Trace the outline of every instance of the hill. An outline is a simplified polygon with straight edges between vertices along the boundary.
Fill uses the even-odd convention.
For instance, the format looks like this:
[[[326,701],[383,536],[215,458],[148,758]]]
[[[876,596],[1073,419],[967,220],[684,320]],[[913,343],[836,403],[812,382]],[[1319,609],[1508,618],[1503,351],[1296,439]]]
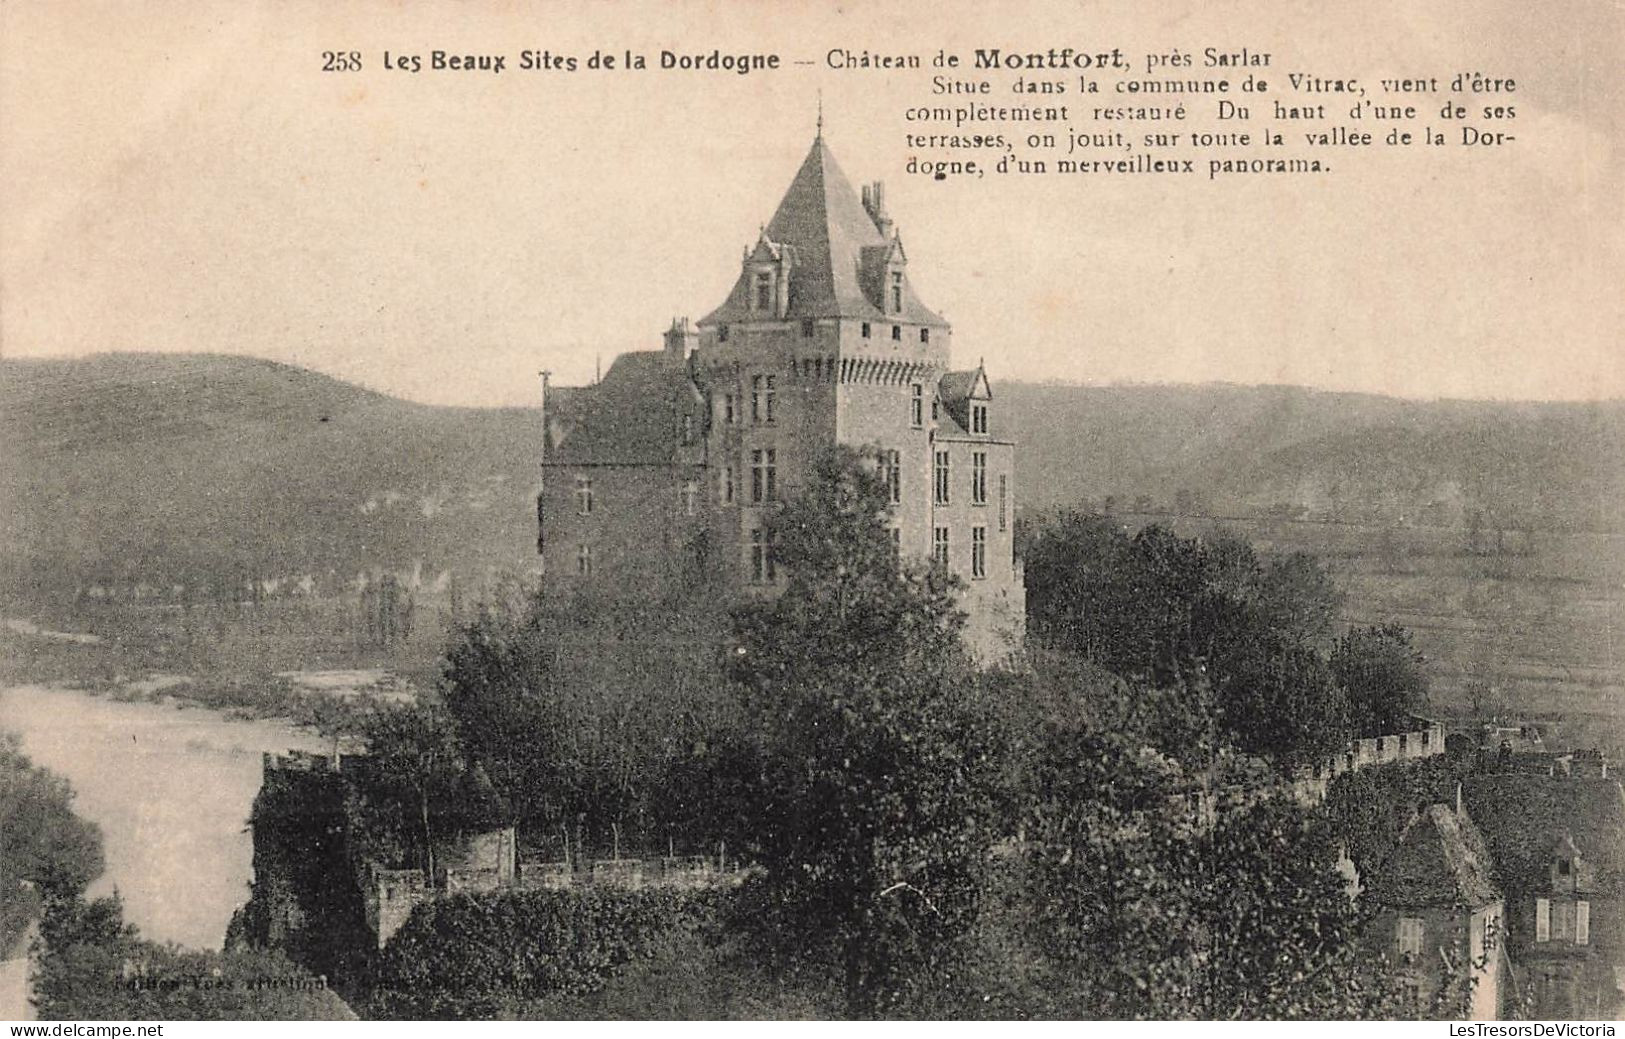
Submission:
[[[1187,533],[1228,525],[1269,550],[1310,550],[1331,562],[1350,594],[1345,619],[1367,623],[1393,618],[1416,628],[1440,689],[1460,701],[1487,696],[1521,708],[1617,712],[1625,685],[1618,622],[1625,598],[1625,403],[1424,402],[1293,388],[1219,385],[1089,387],[1011,382],[994,385],[995,432],[1018,441],[1018,487],[1024,512],[1080,503],[1113,508],[1128,522],[1166,522]],[[330,598],[354,592],[361,574],[385,568],[408,576],[422,598],[444,597],[454,581],[471,590],[493,573],[533,571],[540,410],[433,407],[401,401],[296,367],[232,356],[119,354],[76,360],[0,361],[0,593],[19,607],[51,605],[58,615],[84,599],[227,601],[252,578]]]
[[[419,568],[431,579],[448,571],[517,570],[531,563],[539,414],[525,409],[446,409],[404,402],[301,369],[259,360],[223,356],[122,354],[67,361],[9,361],[0,366],[0,436],[9,447],[0,463],[1,580],[12,589],[143,582],[163,586],[255,576],[310,579],[323,587],[341,584],[374,567]]]

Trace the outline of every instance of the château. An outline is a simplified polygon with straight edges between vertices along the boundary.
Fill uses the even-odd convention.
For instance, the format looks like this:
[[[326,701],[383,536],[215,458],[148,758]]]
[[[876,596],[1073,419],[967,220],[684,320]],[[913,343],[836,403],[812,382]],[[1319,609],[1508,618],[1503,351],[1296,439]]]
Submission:
[[[962,577],[967,642],[982,661],[1000,660],[1020,643],[1025,611],[1024,582],[1014,551],[1015,482],[1014,445],[1005,435],[983,367],[951,369],[951,327],[916,294],[903,239],[887,211],[883,184],[866,185],[859,196],[840,169],[820,131],[771,219],[743,254],[733,286],[719,306],[696,323],[674,318],[661,349],[623,353],[591,387],[544,387],[543,482],[537,505],[544,592],[563,596],[598,593],[624,600],[657,599],[715,581],[731,596],[773,595],[785,582],[764,520],[776,503],[796,494],[820,451],[845,444],[876,453],[891,497],[892,534],[900,557],[926,558]]]

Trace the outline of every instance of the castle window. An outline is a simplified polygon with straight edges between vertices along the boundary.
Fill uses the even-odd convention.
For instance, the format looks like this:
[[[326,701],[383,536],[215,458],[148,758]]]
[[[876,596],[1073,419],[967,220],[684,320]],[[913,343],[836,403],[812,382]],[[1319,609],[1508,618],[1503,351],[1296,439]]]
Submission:
[[[938,422],[940,415],[940,401],[937,399],[932,399],[931,416],[933,422]]]
[[[685,445],[693,443],[694,435],[694,418],[692,414],[684,414],[682,417],[682,441]]]
[[[945,505],[950,503],[950,464],[949,451],[936,451],[935,458],[934,503],[938,505]]]
[[[775,419],[776,389],[775,375],[753,375],[751,386],[751,405],[752,421],[759,423],[772,423]]]
[[[698,502],[699,490],[697,481],[689,480],[682,486],[680,493],[680,501],[684,514],[688,516],[695,516],[698,512]]]
[[[862,338],[867,339],[871,337],[871,326],[869,322],[863,322],[860,329]]]
[[[1422,950],[1423,932],[1423,922],[1421,918],[1411,917],[1400,917],[1397,926],[1397,935],[1398,953],[1402,962],[1419,958]]]
[[[972,452],[972,505],[985,505],[987,501],[987,481],[986,464],[987,456],[985,452]]]
[[[917,428],[923,426],[923,386],[916,384],[911,387],[911,425]]]
[[[933,531],[933,560],[936,564],[946,567],[949,561],[949,527],[935,527]]]
[[[729,325],[723,324],[718,326],[718,338],[719,342],[727,342],[729,338]]]
[[[894,526],[891,530],[891,560],[894,568],[900,567],[901,563],[901,529]]]
[[[809,338],[813,337],[815,330],[815,324],[813,320],[809,319],[804,319],[801,323],[801,333],[803,338]]]
[[[772,310],[772,275],[766,271],[756,274],[755,293],[755,309],[762,310]]]
[[[972,528],[971,576],[975,579],[981,579],[986,577],[986,551],[987,547],[986,526],[978,525]]]
[[[538,532],[537,541],[537,549],[539,553],[545,550],[545,534],[546,530],[545,517],[545,494],[538,494],[536,500],[536,512]]]
[[[590,546],[584,544],[579,546],[577,555],[578,575],[582,577],[590,577],[592,573],[592,550]]]
[[[894,504],[901,503],[901,475],[900,452],[896,450],[887,451],[885,462],[885,476],[890,495],[890,501]]]
[[[593,512],[594,500],[592,478],[584,475],[577,475],[575,479],[575,495],[578,514],[583,515],[589,515]]]
[[[758,528],[750,531],[750,567],[752,584],[770,583],[776,580],[776,563],[774,549],[774,540],[771,533]]]
[[[972,428],[971,432],[975,434],[984,434],[988,433],[987,412],[987,406],[983,404],[973,404],[971,410]]]
[[[900,325],[892,325],[892,334],[891,338],[895,341],[900,341],[902,337],[902,329]]]
[[[1006,475],[1000,475],[998,479],[998,528],[1001,532],[1007,529],[1008,480]]]
[[[930,330],[926,327],[922,327],[920,330],[920,343],[928,343],[930,340]]]
[[[1589,945],[1589,902],[1582,900],[1575,903],[1575,916],[1574,939],[1576,945]]]
[[[1550,900],[1538,897],[1535,901],[1536,935],[1535,939],[1537,943],[1545,943],[1551,941],[1551,907]]]
[[[891,308],[894,313],[900,313],[903,307],[903,276],[901,272],[895,271],[891,275]]]
[[[732,466],[726,466],[722,471],[721,499],[724,504],[731,504],[735,501],[734,482],[734,470]]]
[[[736,402],[735,395],[731,394],[725,394],[724,401],[724,418],[725,424],[731,425],[736,423]]]
[[[752,504],[760,504],[776,500],[776,449],[758,449],[752,451]]]

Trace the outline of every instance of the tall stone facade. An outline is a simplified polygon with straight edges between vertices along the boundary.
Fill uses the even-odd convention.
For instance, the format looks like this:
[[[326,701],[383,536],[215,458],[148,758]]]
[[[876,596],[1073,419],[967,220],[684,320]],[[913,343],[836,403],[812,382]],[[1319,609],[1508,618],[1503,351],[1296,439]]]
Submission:
[[[623,353],[593,387],[544,389],[543,489],[537,501],[544,588],[551,593],[655,599],[701,585],[730,596],[771,595],[785,583],[764,533],[767,510],[798,492],[819,452],[837,444],[878,451],[892,491],[894,535],[902,555],[938,560],[963,579],[968,642],[984,663],[1001,659],[1020,644],[1026,595],[1013,540],[1016,486],[1013,443],[1007,439],[983,369],[950,369],[951,327],[916,296],[902,239],[886,210],[884,187],[877,183],[855,192],[819,135],[758,240],[744,251],[737,280],[724,302],[695,325],[675,319],[660,350]]]

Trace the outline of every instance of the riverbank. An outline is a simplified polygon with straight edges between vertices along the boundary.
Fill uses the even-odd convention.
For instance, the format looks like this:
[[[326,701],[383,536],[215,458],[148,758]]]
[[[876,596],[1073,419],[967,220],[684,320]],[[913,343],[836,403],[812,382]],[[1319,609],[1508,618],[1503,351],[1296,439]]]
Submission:
[[[147,937],[200,949],[220,949],[232,914],[247,898],[252,872],[252,841],[246,825],[261,779],[263,754],[295,748],[319,753],[331,746],[315,733],[285,720],[241,718],[172,698],[123,700],[74,688],[27,684],[0,688],[0,727],[19,733],[23,751],[36,763],[67,779],[75,791],[74,811],[102,828],[107,870],[86,892],[90,898],[117,892],[124,901],[126,915]]]

